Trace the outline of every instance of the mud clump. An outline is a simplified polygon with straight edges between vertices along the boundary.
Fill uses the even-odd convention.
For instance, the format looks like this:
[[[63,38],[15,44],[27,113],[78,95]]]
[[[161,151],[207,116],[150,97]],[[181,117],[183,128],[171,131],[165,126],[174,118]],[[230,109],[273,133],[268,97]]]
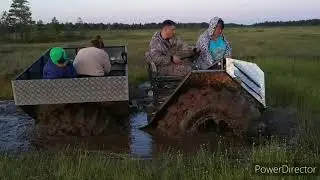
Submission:
[[[182,94],[180,96],[174,104],[169,107],[167,112],[163,119],[159,121],[157,129],[163,134],[171,136],[175,136],[198,133],[201,131],[209,131],[226,132],[231,135],[240,136],[247,132],[250,121],[259,118],[260,113],[256,102],[242,90],[223,87],[214,87],[206,86],[199,88],[193,88]]]
[[[88,103],[84,104],[74,104],[54,105],[40,106],[36,122],[36,128],[35,137],[40,138],[60,137],[73,136],[78,137],[99,136],[108,134],[116,130],[122,129],[127,127],[124,117],[119,116],[115,111],[110,108],[111,105],[106,104],[102,103]],[[124,111],[126,109],[121,109]]]

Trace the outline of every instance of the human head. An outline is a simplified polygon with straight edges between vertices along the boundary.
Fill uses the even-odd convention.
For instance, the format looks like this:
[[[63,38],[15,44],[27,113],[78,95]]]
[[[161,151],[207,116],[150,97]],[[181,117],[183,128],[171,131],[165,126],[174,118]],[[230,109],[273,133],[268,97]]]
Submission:
[[[165,20],[164,22],[163,20],[161,34],[164,39],[171,39],[175,34],[175,25],[176,23],[174,21],[170,20]]]
[[[219,19],[217,24],[215,28],[215,30],[213,34],[213,35],[217,37],[221,35],[224,28],[224,21],[221,19]]]
[[[224,28],[224,22],[221,18],[217,17],[215,17],[211,19],[209,25],[208,32],[210,36],[214,35],[214,36],[218,37],[217,36],[221,35]]]
[[[91,40],[92,47],[93,46],[97,48],[101,48],[100,49],[104,48],[104,44],[101,38],[101,36],[97,35],[95,39],[93,40]]]
[[[58,65],[63,65],[67,63],[68,59],[67,55],[64,49],[60,47],[55,47],[50,50],[50,58],[53,63],[53,64]]]

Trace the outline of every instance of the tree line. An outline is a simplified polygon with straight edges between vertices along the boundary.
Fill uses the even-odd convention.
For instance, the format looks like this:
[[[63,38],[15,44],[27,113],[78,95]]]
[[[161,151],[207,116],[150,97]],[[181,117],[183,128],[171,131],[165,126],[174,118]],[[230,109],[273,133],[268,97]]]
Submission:
[[[8,11],[3,12],[0,17],[0,41],[9,41],[36,42],[59,41],[70,41],[86,37],[89,30],[127,30],[150,29],[157,29],[161,27],[161,22],[157,23],[134,24],[112,23],[89,23],[85,22],[79,17],[76,23],[66,22],[68,23],[62,23],[55,17],[52,18],[51,22],[45,23],[41,20],[36,22],[32,20],[32,14],[29,1],[27,0],[13,0]],[[228,27],[263,27],[286,26],[313,26],[320,25],[320,19],[309,19],[311,20],[289,21],[278,21],[258,23],[248,25],[229,23],[224,26]],[[206,28],[210,25],[204,21],[199,23],[177,23],[177,28]]]

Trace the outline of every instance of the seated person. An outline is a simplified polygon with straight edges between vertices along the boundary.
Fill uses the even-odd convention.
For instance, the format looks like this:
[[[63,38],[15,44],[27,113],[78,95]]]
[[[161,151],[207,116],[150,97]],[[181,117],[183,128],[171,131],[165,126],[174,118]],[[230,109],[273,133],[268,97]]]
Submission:
[[[222,31],[223,31],[224,27],[224,23],[222,19],[218,17],[214,17],[214,18],[210,20],[209,28],[199,37],[196,47],[200,52],[200,56],[197,61],[196,64],[197,64],[197,68],[202,69],[212,69],[213,63],[223,59],[224,58],[231,57],[232,49],[230,45]]]
[[[149,46],[149,50],[146,54],[147,61],[151,61],[155,63],[157,70],[158,74],[162,75],[183,76],[187,75],[192,69],[192,62],[187,59],[183,60],[182,56],[188,57],[194,54],[194,49],[187,44],[181,39],[175,36],[175,23],[170,20],[165,20],[162,24],[162,28],[160,32],[156,32],[153,36],[150,42]],[[183,54],[185,55],[179,56],[179,55]]]
[[[107,75],[111,70],[111,65],[109,57],[109,55],[102,49],[103,47],[102,45],[103,43],[101,39],[96,39],[91,41],[93,47],[89,47],[80,49],[76,56],[73,64],[78,74],[78,77],[98,77]]]
[[[50,57],[46,64],[44,65],[43,72],[43,79],[49,79],[68,78],[75,78],[76,76],[76,72],[71,62],[69,61],[68,60],[67,55],[63,48],[57,47],[55,47],[50,50]]]

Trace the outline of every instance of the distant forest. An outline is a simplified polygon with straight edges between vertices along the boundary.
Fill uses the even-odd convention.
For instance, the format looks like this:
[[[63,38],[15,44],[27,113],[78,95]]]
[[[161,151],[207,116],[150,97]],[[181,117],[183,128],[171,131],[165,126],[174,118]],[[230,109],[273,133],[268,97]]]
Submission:
[[[146,29],[156,29],[161,27],[161,22],[157,23],[134,24],[112,23],[88,23],[84,22],[79,17],[77,23],[61,23],[54,17],[50,23],[43,24],[42,20],[38,22],[34,25],[42,27],[43,28],[48,27],[51,25],[56,25],[56,27],[62,30],[73,29],[75,30],[80,28],[87,30],[123,30]],[[225,24],[226,27],[265,27],[288,26],[313,26],[320,25],[320,19],[309,19],[311,20],[288,21],[272,21],[268,22],[268,21],[260,23],[256,23],[251,25],[245,25],[241,24],[229,23]],[[200,23],[177,23],[176,28],[206,28],[210,25],[204,21]]]
[[[13,42],[36,42],[59,41],[71,41],[74,39],[85,38],[88,31],[93,30],[127,30],[150,29],[156,29],[161,27],[161,22],[157,23],[136,24],[108,23],[89,23],[85,22],[79,17],[76,23],[62,23],[55,17],[53,17],[50,23],[45,23],[40,20],[36,22],[32,19],[32,12],[28,0],[13,0],[11,5],[9,11],[4,11],[0,16],[0,41],[4,42],[8,41]],[[288,21],[278,21],[258,23],[250,25],[247,25],[231,23],[224,25],[227,27],[265,27],[288,26],[315,26],[320,25],[320,19],[309,19],[311,20]],[[199,23],[178,23],[176,28],[208,28],[208,23],[204,22]]]

